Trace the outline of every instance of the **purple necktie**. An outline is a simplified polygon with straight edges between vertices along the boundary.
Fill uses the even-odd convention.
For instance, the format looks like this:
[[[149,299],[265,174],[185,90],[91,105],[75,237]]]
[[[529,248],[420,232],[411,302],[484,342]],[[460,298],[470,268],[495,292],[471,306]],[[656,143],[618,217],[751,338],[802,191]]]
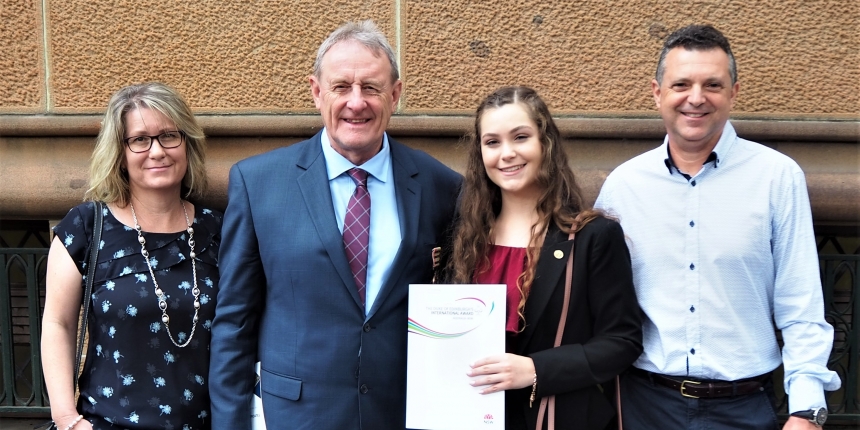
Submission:
[[[365,301],[365,291],[367,272],[370,216],[371,201],[367,186],[367,172],[358,168],[352,168],[347,172],[356,184],[355,190],[348,203],[344,219],[343,240],[347,258],[354,278],[360,300],[363,306]]]

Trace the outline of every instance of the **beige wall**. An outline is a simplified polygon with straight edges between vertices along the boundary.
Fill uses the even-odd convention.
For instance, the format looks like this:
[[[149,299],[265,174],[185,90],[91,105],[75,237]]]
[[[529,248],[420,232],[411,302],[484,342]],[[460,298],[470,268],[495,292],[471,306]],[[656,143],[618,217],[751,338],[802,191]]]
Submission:
[[[593,200],[607,174],[623,160],[660,144],[664,131],[648,90],[662,40],[670,31],[689,23],[713,23],[731,39],[739,66],[741,92],[732,118],[740,134],[793,156],[806,172],[816,224],[860,226],[860,1],[854,0],[641,0],[532,1],[342,0],[239,1],[215,0],[0,0],[0,218],[58,218],[81,199],[86,185],[88,160],[102,111],[111,93],[128,83],[159,79],[175,87],[188,98],[210,139],[208,167],[213,186],[206,202],[220,208],[226,203],[227,169],[239,159],[311,136],[322,126],[310,97],[307,80],[318,44],[344,20],[375,19],[399,54],[405,88],[399,112],[389,128],[394,138],[423,150],[458,170],[464,166],[460,137],[470,126],[472,112],[481,98],[500,85],[525,84],[538,88],[558,118],[574,168],[588,199]]]
[[[306,84],[317,45],[328,33],[346,19],[375,19],[399,52],[405,84],[401,113],[469,114],[484,94],[503,84],[528,84],[538,89],[558,114],[636,115],[653,113],[649,85],[662,39],[677,27],[693,22],[712,23],[725,32],[735,47],[742,86],[736,113],[786,117],[851,118],[860,110],[860,2],[850,0],[568,1],[498,0],[493,1],[373,0],[330,1],[308,0],[257,2],[243,1],[103,0],[0,0],[0,113],[99,113],[114,90],[133,81],[162,80],[184,93],[198,112],[238,113],[311,112],[313,107]]]

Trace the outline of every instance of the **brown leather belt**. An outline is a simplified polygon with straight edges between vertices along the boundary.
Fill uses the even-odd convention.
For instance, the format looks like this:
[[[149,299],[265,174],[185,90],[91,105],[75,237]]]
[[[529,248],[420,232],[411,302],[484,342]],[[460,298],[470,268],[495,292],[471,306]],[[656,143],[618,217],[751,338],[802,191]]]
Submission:
[[[753,378],[736,381],[703,381],[679,377],[675,377],[649,372],[632,366],[629,373],[650,380],[657,384],[676,390],[684,397],[697,398],[710,398],[731,397],[745,395],[763,391],[763,384],[771,375],[770,373]]]

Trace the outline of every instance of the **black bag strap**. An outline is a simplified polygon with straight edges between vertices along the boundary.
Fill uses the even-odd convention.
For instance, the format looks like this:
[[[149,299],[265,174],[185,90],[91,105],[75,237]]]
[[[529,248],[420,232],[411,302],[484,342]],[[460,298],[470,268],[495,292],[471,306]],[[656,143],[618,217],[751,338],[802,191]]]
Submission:
[[[85,338],[87,332],[88,318],[96,268],[103,227],[103,212],[105,207],[103,203],[99,201],[94,201],[94,207],[95,213],[92,240],[90,244],[89,260],[87,268],[87,275],[85,285],[84,294],[82,298],[82,306],[83,310],[81,323],[79,327],[79,332],[77,350],[73,375],[73,386],[77,391],[78,377],[78,373],[80,368]]]

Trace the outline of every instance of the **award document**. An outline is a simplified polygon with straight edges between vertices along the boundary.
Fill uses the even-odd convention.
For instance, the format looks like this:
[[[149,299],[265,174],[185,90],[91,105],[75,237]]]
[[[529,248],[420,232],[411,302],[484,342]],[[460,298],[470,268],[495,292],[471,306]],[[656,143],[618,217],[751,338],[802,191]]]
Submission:
[[[506,285],[414,285],[409,286],[406,427],[412,429],[446,430],[473,429],[504,429],[504,392],[480,395],[481,388],[470,386],[471,378],[467,376],[470,364],[480,358],[505,353],[505,321]]]
[[[251,430],[266,430],[266,426],[263,411],[261,395],[261,384],[260,380],[261,364],[259,361],[255,363],[255,374],[256,382],[253,395],[251,397]]]

